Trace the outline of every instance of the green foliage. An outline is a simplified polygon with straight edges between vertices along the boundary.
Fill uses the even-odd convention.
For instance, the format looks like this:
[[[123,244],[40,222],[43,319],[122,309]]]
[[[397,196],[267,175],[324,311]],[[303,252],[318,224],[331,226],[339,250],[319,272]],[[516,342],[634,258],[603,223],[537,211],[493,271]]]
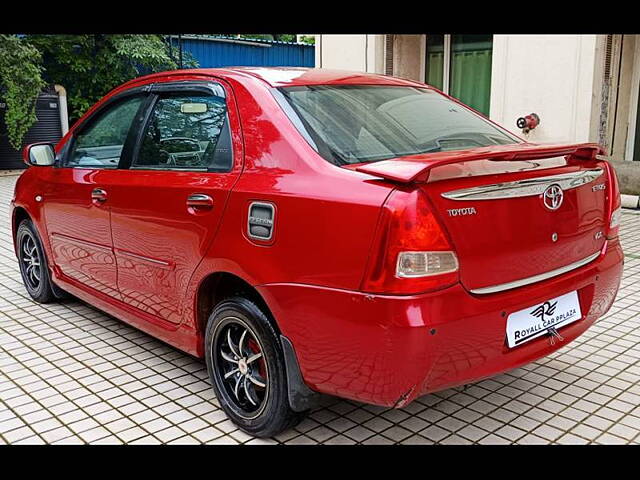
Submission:
[[[274,34],[274,40],[278,41],[287,42],[296,42],[296,35],[294,34]]]
[[[36,99],[45,84],[41,76],[41,56],[39,51],[22,39],[14,35],[1,34],[0,39],[0,97],[6,104],[5,118],[4,119],[10,144],[18,151],[21,147],[22,141],[27,131],[36,121],[35,109]]]
[[[70,121],[74,122],[92,105],[112,89],[129,80],[144,74],[176,68],[176,63],[170,58],[167,46],[160,35],[115,34],[111,35],[96,34],[74,35],[37,35],[27,35],[27,40],[42,53],[45,79],[48,83],[61,84],[67,89]]]
[[[179,40],[177,35],[171,35],[166,37],[165,41],[170,44],[169,51],[170,58],[175,62],[178,68],[186,69],[197,68],[199,64],[196,58],[189,52],[183,49],[182,56],[182,65],[179,65]]]
[[[270,34],[238,34],[238,38],[243,39],[253,39],[264,40],[273,41],[274,39],[274,35]]]
[[[268,40],[273,41],[292,42],[296,42],[296,34],[239,34],[239,38],[251,39]]]
[[[315,35],[304,35],[300,37],[300,42],[312,45],[315,45]]]

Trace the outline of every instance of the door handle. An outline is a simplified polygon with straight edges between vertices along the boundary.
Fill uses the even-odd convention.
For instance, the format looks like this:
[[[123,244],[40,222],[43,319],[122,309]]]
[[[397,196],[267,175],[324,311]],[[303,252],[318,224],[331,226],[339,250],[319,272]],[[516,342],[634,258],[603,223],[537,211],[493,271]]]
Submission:
[[[207,209],[212,208],[214,204],[213,199],[209,195],[203,194],[190,194],[187,199],[187,206],[193,208],[200,208]]]
[[[94,188],[91,193],[91,197],[93,201],[102,202],[106,201],[107,199],[107,192],[104,190],[100,188]]]

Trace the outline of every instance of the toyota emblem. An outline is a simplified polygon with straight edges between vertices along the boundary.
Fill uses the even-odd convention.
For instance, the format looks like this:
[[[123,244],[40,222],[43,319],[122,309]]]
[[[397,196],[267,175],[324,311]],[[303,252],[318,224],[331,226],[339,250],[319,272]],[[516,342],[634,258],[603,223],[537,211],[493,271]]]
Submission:
[[[564,195],[561,187],[557,184],[552,184],[546,188],[543,194],[543,202],[546,207],[550,210],[556,210],[562,205]]]

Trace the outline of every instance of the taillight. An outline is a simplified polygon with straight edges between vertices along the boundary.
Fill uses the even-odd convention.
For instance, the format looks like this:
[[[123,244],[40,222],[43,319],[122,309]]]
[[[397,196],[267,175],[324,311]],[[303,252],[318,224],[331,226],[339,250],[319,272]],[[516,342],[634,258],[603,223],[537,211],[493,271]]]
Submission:
[[[610,230],[609,232],[610,236],[615,233],[616,235],[618,231],[620,225],[622,214],[622,209],[623,208],[619,207],[615,209],[611,215],[610,224]],[[614,233],[613,230],[616,229]]]
[[[618,235],[620,223],[622,215],[621,202],[618,179],[615,170],[611,164],[607,163],[607,169],[610,187],[609,192],[608,204],[609,210],[609,229],[607,237],[612,238]]]
[[[395,189],[385,203],[362,286],[363,291],[390,294],[408,294],[419,293],[448,287],[458,281],[458,261],[451,245],[441,226],[432,211],[425,194],[420,189]]]
[[[458,270],[457,259],[454,252],[448,251],[446,252],[399,252],[398,257],[396,275],[401,278],[409,278],[422,277],[452,272]]]

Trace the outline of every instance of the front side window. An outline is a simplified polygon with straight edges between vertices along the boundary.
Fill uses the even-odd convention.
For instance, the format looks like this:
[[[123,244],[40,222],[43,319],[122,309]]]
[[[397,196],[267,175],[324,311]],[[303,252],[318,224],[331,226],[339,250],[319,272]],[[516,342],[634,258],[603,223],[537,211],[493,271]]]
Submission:
[[[224,98],[215,96],[181,95],[175,94],[159,98],[152,112],[142,139],[139,151],[131,167],[135,169],[166,169],[209,171],[229,171],[232,166],[232,151],[226,104]]]
[[[430,89],[402,86],[356,85],[322,85],[310,86],[282,87],[280,91],[299,118],[293,122],[306,138],[311,138],[318,153],[334,164],[341,165],[375,161],[424,153],[466,149],[499,144],[520,143],[518,139],[461,105]]]
[[[127,98],[107,107],[94,119],[90,119],[86,127],[82,127],[74,142],[65,165],[69,167],[108,168],[117,168],[127,136],[133,121],[143,100],[141,96]]]

